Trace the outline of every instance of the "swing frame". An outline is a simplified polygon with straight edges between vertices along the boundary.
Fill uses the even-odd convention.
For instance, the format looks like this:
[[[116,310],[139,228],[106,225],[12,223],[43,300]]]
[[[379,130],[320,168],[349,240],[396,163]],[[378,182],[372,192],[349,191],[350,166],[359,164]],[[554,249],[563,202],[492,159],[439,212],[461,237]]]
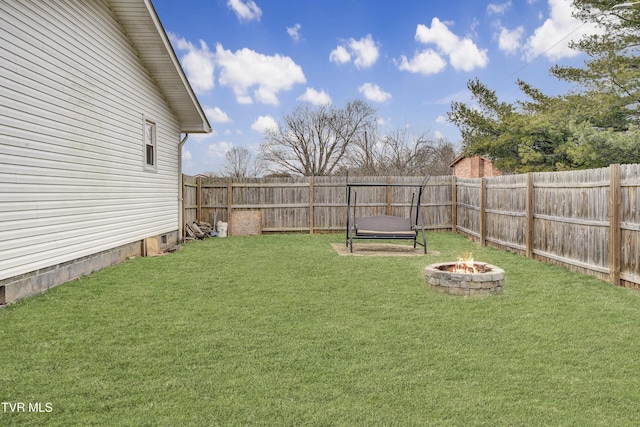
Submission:
[[[424,254],[427,254],[427,244],[423,217],[421,209],[421,199],[429,176],[428,176],[419,184],[387,183],[349,183],[347,178],[346,188],[347,194],[347,212],[346,245],[353,254],[353,240],[361,239],[392,240],[412,240],[414,249],[419,245],[424,248]],[[356,217],[357,201],[357,187],[410,187],[417,188],[417,200],[415,190],[412,196],[409,218],[386,215],[377,215],[366,217]],[[353,215],[351,211],[352,192],[353,194]],[[415,204],[415,218],[412,220]],[[421,234],[421,242],[417,237]]]

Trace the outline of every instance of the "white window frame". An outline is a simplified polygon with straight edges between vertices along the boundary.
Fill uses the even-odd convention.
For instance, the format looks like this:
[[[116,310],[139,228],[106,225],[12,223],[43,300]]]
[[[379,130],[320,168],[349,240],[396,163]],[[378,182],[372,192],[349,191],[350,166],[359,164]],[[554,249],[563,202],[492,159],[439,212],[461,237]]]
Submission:
[[[158,156],[157,153],[158,149],[157,140],[157,125],[156,121],[144,116],[143,123],[143,127],[142,131],[143,135],[142,153],[144,170],[155,172],[157,171],[157,160]],[[149,129],[152,132],[149,134]]]

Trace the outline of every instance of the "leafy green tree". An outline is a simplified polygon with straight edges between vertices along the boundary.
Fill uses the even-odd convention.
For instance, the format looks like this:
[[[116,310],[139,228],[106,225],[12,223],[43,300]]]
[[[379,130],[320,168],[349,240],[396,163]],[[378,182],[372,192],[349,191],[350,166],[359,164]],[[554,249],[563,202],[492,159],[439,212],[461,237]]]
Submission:
[[[562,99],[546,96],[522,81],[518,81],[519,88],[528,96],[529,101],[512,104],[499,101],[495,92],[489,89],[477,79],[469,82],[468,87],[478,108],[470,107],[463,103],[453,102],[448,119],[458,126],[463,137],[465,154],[484,154],[493,159],[499,168],[515,172],[537,171],[563,169],[569,162],[565,153],[556,150],[558,146],[564,142],[569,135],[566,117],[556,112],[562,108]]]
[[[613,163],[628,163],[640,161],[640,110],[640,61],[637,54],[640,43],[640,4],[625,9],[612,7],[609,0],[573,0],[577,10],[576,16],[584,21],[597,23],[602,29],[601,33],[588,36],[573,44],[574,48],[581,50],[589,56],[583,68],[555,66],[550,72],[558,78],[574,84],[579,89],[552,98],[522,81],[517,82],[526,99],[512,104],[500,102],[495,93],[477,80],[469,82],[468,87],[478,108],[454,101],[448,118],[461,130],[465,153],[488,155],[500,168],[516,172],[600,167]]]
[[[588,36],[571,44],[574,48],[584,52],[589,56],[584,68],[554,66],[551,72],[561,79],[579,84],[587,91],[609,99],[609,104],[617,108],[624,107],[629,119],[637,122],[640,97],[640,60],[637,55],[640,42],[640,3],[620,8],[622,1],[612,6],[611,1],[593,0],[574,0],[574,5],[577,9],[576,17],[586,22],[593,22],[603,29],[600,33]],[[616,122],[610,123],[615,128]]]

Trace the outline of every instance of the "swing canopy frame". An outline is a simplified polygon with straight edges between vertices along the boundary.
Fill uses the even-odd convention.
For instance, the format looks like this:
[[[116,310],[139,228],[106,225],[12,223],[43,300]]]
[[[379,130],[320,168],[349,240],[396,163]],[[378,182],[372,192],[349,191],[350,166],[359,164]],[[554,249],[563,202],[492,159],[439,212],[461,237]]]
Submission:
[[[347,197],[347,212],[346,245],[353,253],[353,240],[361,239],[402,240],[412,240],[414,249],[419,245],[423,247],[425,255],[427,253],[427,244],[421,205],[421,200],[428,177],[427,175],[421,184],[397,183],[351,183],[347,181],[346,185]],[[361,187],[408,187],[418,189],[412,195],[409,218],[389,215],[357,216],[357,189]]]

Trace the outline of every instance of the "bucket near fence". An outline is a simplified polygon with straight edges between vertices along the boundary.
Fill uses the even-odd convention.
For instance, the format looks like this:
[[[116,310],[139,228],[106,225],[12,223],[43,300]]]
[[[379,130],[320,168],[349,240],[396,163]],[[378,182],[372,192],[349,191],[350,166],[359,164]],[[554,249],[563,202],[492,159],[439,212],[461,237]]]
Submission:
[[[219,221],[218,220],[217,225],[218,237],[227,237],[228,224],[227,222]]]

